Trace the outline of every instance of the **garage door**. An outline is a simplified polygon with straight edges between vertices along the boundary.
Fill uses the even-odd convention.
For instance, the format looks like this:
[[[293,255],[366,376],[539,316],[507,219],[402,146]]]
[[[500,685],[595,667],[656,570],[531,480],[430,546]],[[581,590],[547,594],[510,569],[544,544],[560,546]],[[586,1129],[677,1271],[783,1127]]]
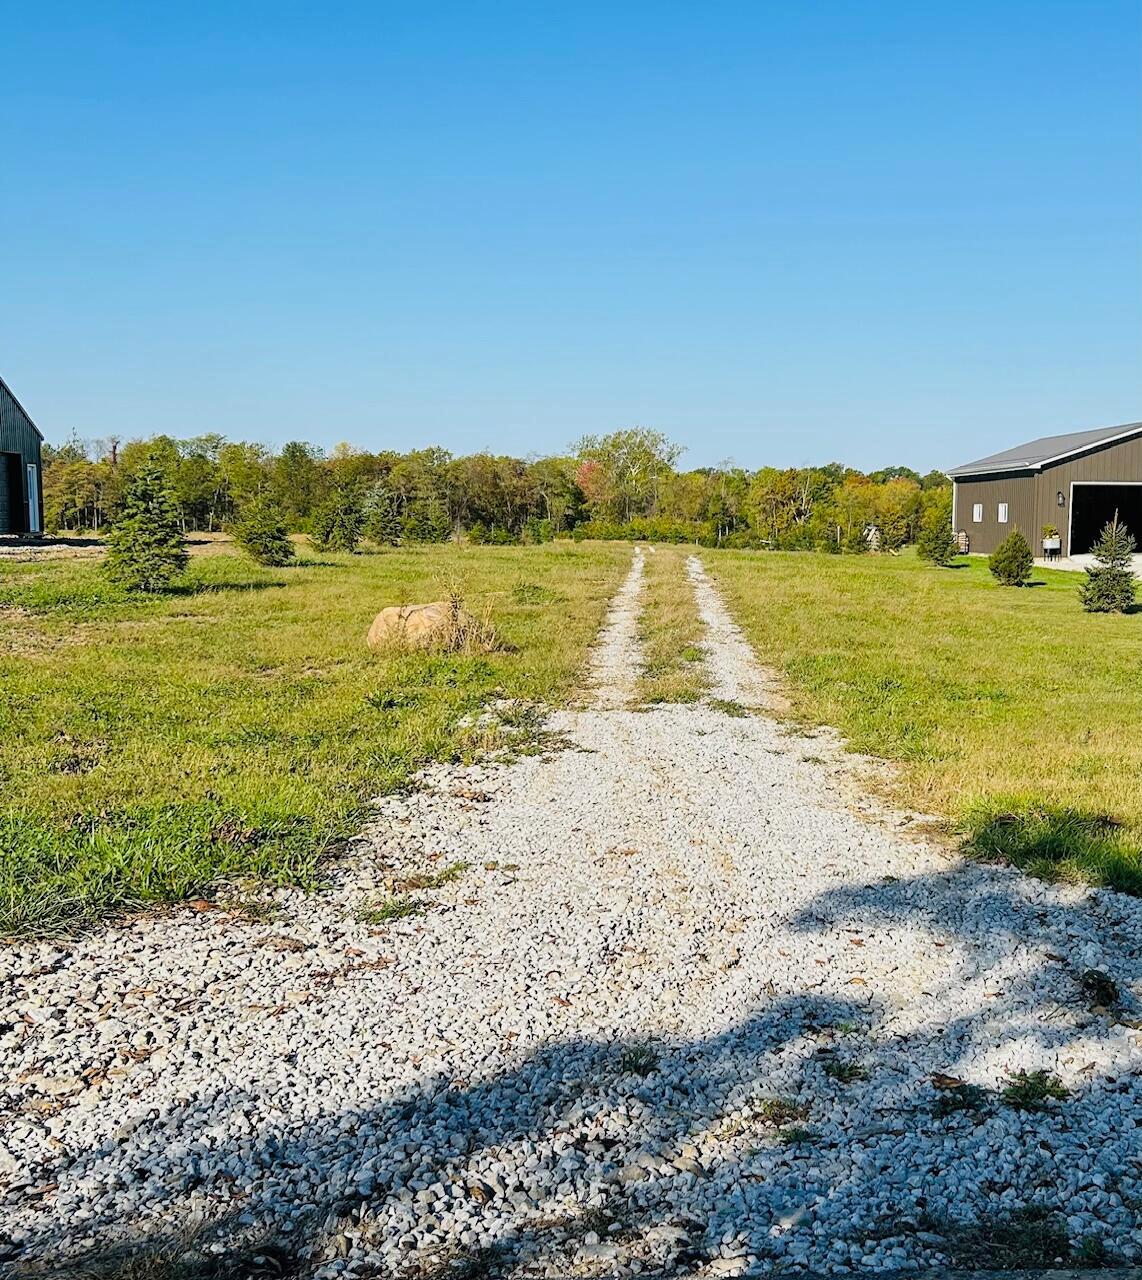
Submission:
[[[1116,517],[1134,536],[1138,545],[1142,547],[1142,484],[1134,483],[1113,484],[1107,483],[1075,482],[1073,487],[1070,555],[1088,554],[1106,525]]]
[[[10,474],[12,470],[8,464],[8,455],[0,453],[0,533],[12,532],[11,511],[14,504],[12,499]]]

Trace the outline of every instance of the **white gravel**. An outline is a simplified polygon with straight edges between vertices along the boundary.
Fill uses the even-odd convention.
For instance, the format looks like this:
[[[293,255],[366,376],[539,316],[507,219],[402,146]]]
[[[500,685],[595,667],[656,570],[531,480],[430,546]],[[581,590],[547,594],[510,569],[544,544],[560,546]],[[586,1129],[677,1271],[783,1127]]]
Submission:
[[[1088,965],[1111,972],[1132,1008],[1142,980],[1140,903],[1114,894],[1051,887],[1003,870],[968,866],[846,806],[851,768],[824,739],[789,735],[774,720],[697,706],[643,710],[590,709],[553,715],[550,726],[579,747],[477,768],[431,768],[418,792],[386,798],[321,897],[280,893],[281,918],[256,925],[214,910],[133,922],[66,947],[26,944],[6,950],[2,1046],[9,1071],[0,1155],[0,1214],[9,1259],[59,1260],[117,1240],[156,1238],[200,1218],[240,1231],[293,1235],[323,1277],[414,1274],[447,1256],[497,1245],[505,1272],[608,1275],[661,1268],[729,1275],[780,1268],[842,1273],[946,1262],[940,1224],[1042,1202],[1060,1210],[1075,1241],[1094,1233],[1127,1259],[1141,1257],[1142,1037],[1130,1026],[1086,1009],[1076,977]],[[981,1113],[934,1118],[934,1071],[994,1089],[1016,1068],[1054,1070],[1074,1093],[1042,1114],[1018,1112],[993,1098]],[[744,703],[770,694],[700,565],[694,566],[717,698]],[[467,864],[455,881],[416,893],[426,912],[375,929],[355,922],[357,905],[395,875]],[[604,700],[630,697],[617,658],[636,671],[637,562],[595,660]],[[803,1140],[784,1143],[764,1104],[780,1097],[805,1108]],[[836,1061],[860,1065],[868,1077],[844,1085],[828,1073]],[[631,1071],[631,1049],[645,1049],[646,1077]]]

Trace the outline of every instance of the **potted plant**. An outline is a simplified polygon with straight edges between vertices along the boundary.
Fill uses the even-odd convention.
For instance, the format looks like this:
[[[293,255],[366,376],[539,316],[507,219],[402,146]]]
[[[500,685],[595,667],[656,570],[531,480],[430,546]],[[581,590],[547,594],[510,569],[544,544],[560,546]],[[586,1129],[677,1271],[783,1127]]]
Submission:
[[[1045,556],[1050,558],[1061,553],[1061,538],[1059,528],[1052,524],[1047,524],[1042,527],[1042,545]]]

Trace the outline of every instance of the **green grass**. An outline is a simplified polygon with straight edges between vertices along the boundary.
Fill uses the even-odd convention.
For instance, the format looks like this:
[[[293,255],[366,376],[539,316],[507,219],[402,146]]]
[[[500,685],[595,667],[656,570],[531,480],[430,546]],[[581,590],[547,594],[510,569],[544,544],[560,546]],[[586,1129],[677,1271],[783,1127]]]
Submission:
[[[314,885],[321,856],[357,828],[369,797],[398,787],[427,761],[461,757],[486,744],[486,736],[457,728],[457,720],[500,695],[559,705],[574,693],[585,651],[630,560],[625,547],[562,543],[530,548],[415,548],[361,556],[327,556],[282,570],[265,570],[229,553],[196,556],[175,592],[135,599],[107,584],[94,561],[64,560],[0,564],[0,704],[5,709],[0,762],[0,933],[11,936],[69,931],[111,912],[199,895],[220,878]],[[450,580],[459,580],[475,613],[487,608],[508,649],[487,655],[370,655],[363,640],[372,617],[384,605],[440,598]]]
[[[393,896],[377,902],[364,904],[358,911],[357,918],[362,923],[373,925],[382,925],[421,914],[427,909],[426,904],[410,898]]]
[[[1142,613],[1124,616],[1085,614],[1076,595],[1081,575],[1037,569],[1033,588],[1017,590],[996,586],[983,560],[971,558],[953,570],[928,567],[912,556],[835,557],[809,553],[707,552],[706,563],[727,594],[731,608],[764,661],[784,676],[795,720],[839,727],[851,748],[900,764],[894,800],[945,817],[959,828],[965,849],[982,857],[1004,859],[1047,878],[1081,880],[1142,894],[1142,666]]]
[[[1022,1069],[1010,1076],[1001,1094],[1001,1098],[1004,1103],[1018,1110],[1034,1111],[1046,1109],[1050,1102],[1066,1100],[1070,1095],[1057,1076],[1043,1068],[1029,1073]]]
[[[657,1070],[660,1060],[659,1053],[650,1045],[634,1045],[625,1049],[620,1056],[618,1065],[619,1071],[625,1074],[634,1074],[645,1077]]]

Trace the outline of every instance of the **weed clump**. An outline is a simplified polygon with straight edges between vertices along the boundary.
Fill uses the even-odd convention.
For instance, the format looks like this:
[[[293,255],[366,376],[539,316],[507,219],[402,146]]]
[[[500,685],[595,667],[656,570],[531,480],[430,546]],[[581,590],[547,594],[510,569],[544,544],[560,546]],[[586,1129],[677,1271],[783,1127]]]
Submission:
[[[828,1059],[823,1064],[823,1070],[827,1076],[842,1084],[846,1084],[868,1079],[868,1070],[856,1062]]]
[[[398,887],[402,892],[439,888],[458,879],[471,865],[463,860],[450,864],[440,871],[432,873],[414,873],[400,880]]]
[[[742,718],[749,716],[749,710],[740,703],[733,700],[717,698],[711,698],[708,705],[714,710],[729,717]]]
[[[932,1107],[933,1118],[940,1119],[963,1113],[977,1113],[983,1111],[988,1105],[990,1098],[988,1091],[977,1085],[966,1083],[955,1088],[944,1091],[934,1100]]]
[[[645,1077],[653,1073],[658,1067],[660,1059],[658,1052],[648,1045],[633,1045],[624,1050],[619,1059],[619,1070],[624,1074],[634,1074]]]
[[[425,905],[410,898],[394,896],[373,904],[365,904],[358,910],[357,917],[359,922],[371,925],[382,925],[423,913]]]
[[[798,1125],[793,1125],[781,1129],[776,1136],[778,1141],[785,1146],[796,1146],[813,1140],[816,1136],[812,1130],[806,1127]]]
[[[804,1120],[809,1114],[809,1105],[792,1099],[780,1098],[763,1100],[758,1109],[758,1116],[765,1124],[786,1125],[791,1122]]]
[[[1001,1097],[1004,1103],[1018,1110],[1031,1111],[1045,1110],[1052,1101],[1068,1099],[1070,1094],[1057,1076],[1045,1069],[1040,1069],[1030,1073],[1022,1069],[1008,1077],[1008,1082],[1002,1092]]]
[[[1121,994],[1119,986],[1113,977],[1101,969],[1088,968],[1079,976],[1080,987],[1084,996],[1093,1008],[1110,1008],[1117,1004]]]

